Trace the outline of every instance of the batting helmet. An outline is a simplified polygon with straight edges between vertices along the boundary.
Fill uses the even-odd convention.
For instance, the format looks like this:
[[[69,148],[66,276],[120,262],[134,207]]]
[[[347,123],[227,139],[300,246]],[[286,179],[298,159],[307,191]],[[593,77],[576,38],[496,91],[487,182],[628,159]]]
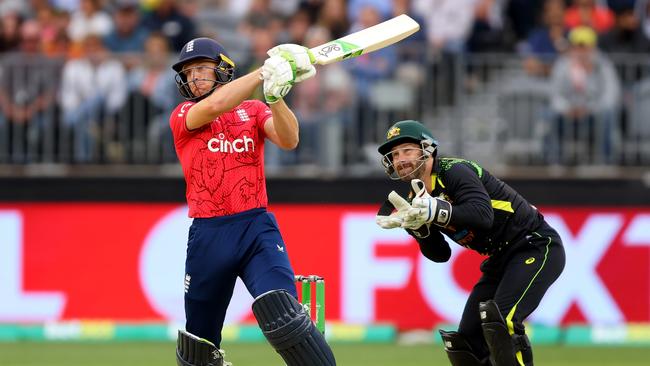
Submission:
[[[431,155],[437,146],[437,141],[433,138],[432,134],[424,125],[417,121],[413,120],[404,120],[396,123],[390,127],[386,135],[386,141],[378,147],[379,154],[385,155],[390,152],[393,147],[400,144],[408,142],[422,143],[424,140],[427,145],[422,148]]]
[[[217,42],[212,39],[203,37],[191,40],[184,45],[180,53],[178,62],[171,66],[177,74],[175,80],[178,88],[182,96],[188,100],[197,101],[212,93],[216,89],[217,85],[225,84],[233,80],[235,64],[227,55],[224,48]],[[195,80],[187,80],[186,75],[182,72],[185,64],[195,60],[208,60],[213,61],[218,65],[214,68],[215,78],[207,81],[213,81],[214,85],[209,92],[199,96],[195,96],[192,92],[189,85]]]

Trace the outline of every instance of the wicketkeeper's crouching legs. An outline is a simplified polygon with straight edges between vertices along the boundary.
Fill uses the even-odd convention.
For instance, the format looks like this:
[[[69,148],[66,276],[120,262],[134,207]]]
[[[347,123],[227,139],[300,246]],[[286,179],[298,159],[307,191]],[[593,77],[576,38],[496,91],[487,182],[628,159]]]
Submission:
[[[318,330],[301,304],[294,297],[284,290],[272,290],[257,297],[252,306],[253,312],[263,333],[269,342],[280,355],[288,366],[335,366],[336,362],[333,354],[323,335]]]
[[[495,301],[491,300],[479,304],[480,317],[482,322],[483,334],[490,351],[490,359],[493,365],[502,366],[533,366],[533,357],[531,345],[528,338],[524,332],[523,325],[513,325],[513,334],[511,334],[507,325],[503,318]]]
[[[441,335],[444,347],[452,366],[490,366],[490,363],[487,357],[479,359],[479,358],[475,353],[469,343],[462,334],[454,331],[447,331],[439,330]]]

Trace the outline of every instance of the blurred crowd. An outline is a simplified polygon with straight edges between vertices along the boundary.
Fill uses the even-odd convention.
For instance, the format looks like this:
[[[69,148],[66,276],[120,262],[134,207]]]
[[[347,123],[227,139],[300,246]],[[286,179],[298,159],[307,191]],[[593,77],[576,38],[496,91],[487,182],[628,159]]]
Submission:
[[[650,6],[648,0],[251,0],[4,0],[0,1],[0,163],[56,162],[79,163],[111,163],[174,162],[175,158],[167,124],[168,115],[179,101],[170,65],[185,42],[197,36],[213,37],[224,45],[237,65],[238,76],[262,65],[268,49],[279,43],[296,43],[311,47],[378,23],[393,16],[406,12],[421,24],[422,30],[396,46],[319,69],[318,76],[296,86],[290,94],[290,104],[302,122],[299,153],[289,154],[269,149],[268,164],[312,163],[327,167],[352,161],[356,158],[344,155],[347,146],[358,146],[377,139],[376,133],[368,138],[367,130],[378,119],[404,117],[415,118],[430,104],[425,81],[435,80],[443,94],[436,97],[436,103],[455,104],[451,85],[456,82],[450,66],[460,58],[477,54],[506,53],[522,58],[521,69],[530,80],[543,80],[550,85],[548,119],[554,140],[548,142],[548,161],[561,158],[565,139],[585,137],[599,162],[609,163],[616,140],[616,129],[633,118],[622,109],[627,95],[643,88],[647,71],[643,62],[623,69],[613,55],[650,53]],[[400,98],[413,90],[417,92],[410,98]]]

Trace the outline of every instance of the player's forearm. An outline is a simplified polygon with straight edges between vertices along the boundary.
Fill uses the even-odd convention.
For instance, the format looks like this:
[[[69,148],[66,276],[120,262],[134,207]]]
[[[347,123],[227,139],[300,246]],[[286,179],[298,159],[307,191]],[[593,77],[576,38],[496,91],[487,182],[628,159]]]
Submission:
[[[260,78],[260,70],[258,69],[250,73],[227,84],[217,88],[213,94],[206,98],[214,108],[215,112],[220,114],[231,110],[243,101],[251,96],[256,89],[262,84],[262,80]]]
[[[270,105],[273,116],[273,125],[279,139],[278,146],[283,149],[290,150],[295,149],[299,140],[299,128],[297,119],[293,113],[283,100],[281,100],[276,103]]]
[[[446,241],[440,232],[432,228],[433,232],[425,238],[421,238],[414,236],[418,244],[422,254],[431,261],[440,263],[448,261],[451,255],[451,249]]]
[[[259,76],[260,72],[258,69],[225,85],[219,87],[209,96],[200,102],[189,111],[187,119],[187,125],[189,129],[195,129],[209,123],[222,114],[231,110],[240,104],[246,99],[261,85],[262,81]]]

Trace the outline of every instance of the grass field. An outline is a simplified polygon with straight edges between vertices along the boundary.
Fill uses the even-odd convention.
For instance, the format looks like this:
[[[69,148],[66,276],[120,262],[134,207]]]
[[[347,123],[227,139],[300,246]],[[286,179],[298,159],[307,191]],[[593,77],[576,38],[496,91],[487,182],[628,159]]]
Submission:
[[[0,366],[25,366],[29,365],[50,366],[174,366],[174,344],[170,343],[24,343],[0,343]],[[440,346],[432,345],[400,346],[396,345],[346,344],[334,344],[333,349],[337,357],[337,364],[345,366],[367,365],[371,366],[403,366],[448,365],[446,356]],[[539,346],[535,347],[535,364],[543,366],[583,366],[618,365],[645,366],[650,364],[650,348],[634,347],[584,347]],[[263,366],[284,365],[278,355],[265,344],[225,344],[227,359],[233,362],[235,366]]]

